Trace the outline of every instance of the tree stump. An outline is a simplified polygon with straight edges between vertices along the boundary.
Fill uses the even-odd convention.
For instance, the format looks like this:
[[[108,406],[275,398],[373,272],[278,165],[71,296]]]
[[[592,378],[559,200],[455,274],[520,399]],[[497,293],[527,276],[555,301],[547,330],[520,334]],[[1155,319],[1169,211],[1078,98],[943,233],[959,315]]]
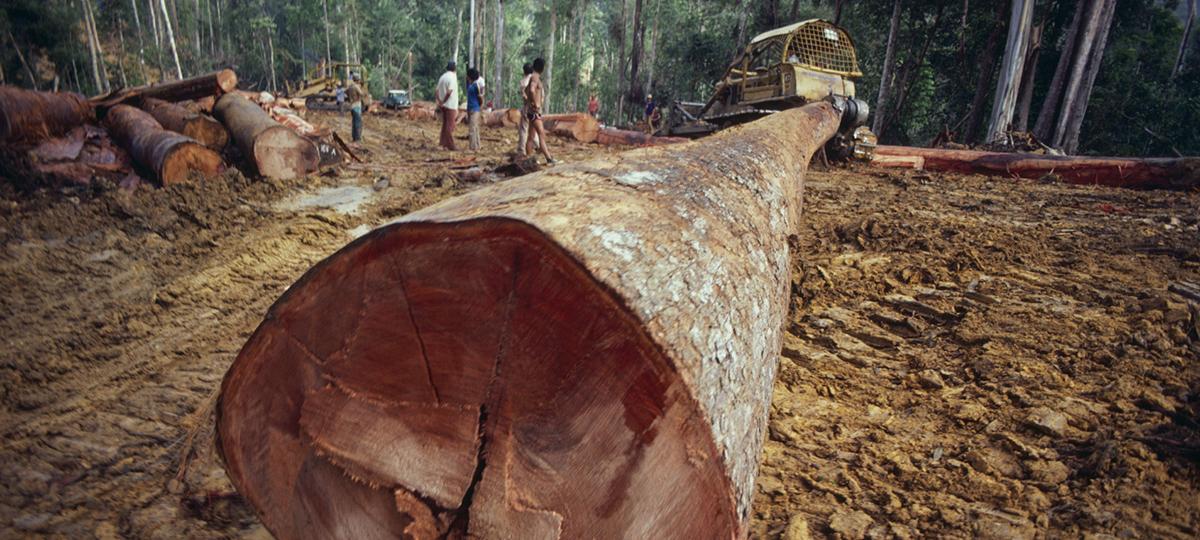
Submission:
[[[219,444],[229,476],[272,533],[281,538],[314,537],[378,538],[468,535],[483,538],[733,538],[745,536],[789,297],[789,237],[798,223],[804,171],[814,150],[835,133],[840,117],[832,105],[821,103],[790,110],[694,143],[635,150],[491,185],[405,216],[356,240],[309,271],[273,306],[224,378],[218,409]]]
[[[136,163],[150,172],[163,186],[186,181],[194,171],[207,179],[224,171],[224,163],[220,155],[189,137],[163,128],[149,113],[126,105],[117,105],[108,111],[104,119],[105,126],[116,141],[130,153]]]
[[[267,178],[284,179],[300,177],[317,170],[319,162],[319,153],[316,145],[289,128],[277,122],[258,106],[237,93],[229,93],[222,96],[214,106],[214,116],[223,123],[246,159],[252,163],[258,173]]]

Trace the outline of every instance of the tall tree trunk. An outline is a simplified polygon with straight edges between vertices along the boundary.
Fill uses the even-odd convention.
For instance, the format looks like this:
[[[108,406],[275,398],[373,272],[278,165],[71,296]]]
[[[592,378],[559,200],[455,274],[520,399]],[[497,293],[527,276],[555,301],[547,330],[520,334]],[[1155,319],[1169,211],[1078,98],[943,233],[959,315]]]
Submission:
[[[162,9],[163,19],[168,41],[170,46],[176,69],[177,76],[179,80],[184,79],[173,30],[167,8],[166,0],[159,0],[161,11]]]
[[[1029,130],[1028,124],[1032,101],[1033,92],[1036,81],[1037,68],[1040,58],[1045,21],[1033,28],[1030,40],[1030,50],[1027,54],[1026,64],[1021,80],[1021,92],[1017,107],[1014,130],[1025,132]]]
[[[620,17],[620,26],[619,47],[615,64],[618,71],[618,83],[616,88],[617,98],[617,117],[616,122],[621,122],[625,120],[624,113],[625,94],[624,90],[625,86],[626,77],[625,64],[626,66],[625,47],[627,22],[626,17],[627,11],[626,7],[629,0],[618,0],[621,2]]]
[[[91,7],[91,0],[81,0],[84,18],[84,23],[87,34],[90,55],[92,63],[93,77],[98,93],[102,93],[108,91],[108,84],[103,55],[93,21],[93,15]]]
[[[1116,0],[1103,0],[1102,19],[1092,49],[1089,53],[1084,78],[1071,108],[1068,112],[1065,131],[1063,137],[1062,149],[1069,154],[1075,154],[1078,148],[1081,127],[1087,110],[1095,80],[1102,63],[1108,36],[1115,12]]]
[[[325,41],[326,48],[325,63],[325,68],[323,71],[322,76],[327,76],[330,72],[332,60],[331,55],[330,24],[328,14],[328,0],[322,0]]]
[[[835,25],[840,24],[840,20],[843,10],[845,0],[835,0],[835,4],[833,21]]]
[[[137,5],[137,0],[131,0],[130,3],[132,8],[139,45],[139,51],[138,51],[141,80],[143,84],[148,83],[149,81],[146,69],[145,54],[144,50],[145,46],[142,26]]]
[[[457,21],[455,26],[456,30],[453,51],[453,60],[457,63],[459,60],[460,47],[462,30],[462,21],[463,9],[461,6],[457,13]]]
[[[31,85],[35,90],[40,89],[36,78],[26,58],[22,52],[11,31],[9,29],[8,34],[9,39],[12,44],[20,62],[26,73]]]
[[[1052,138],[1048,144],[1061,149],[1066,141],[1066,134],[1072,109],[1081,95],[1081,89],[1086,78],[1086,68],[1099,32],[1100,23],[1104,20],[1105,0],[1092,0],[1087,7],[1084,22],[1082,26],[1064,91],[1062,102]]]
[[[503,77],[504,53],[504,34],[505,24],[503,0],[496,0],[495,4],[496,8],[495,48],[493,61],[494,67],[493,83],[494,87],[492,94],[496,108],[502,108],[504,102],[503,98],[507,87]]]
[[[1197,4],[1200,4],[1200,0],[1184,0],[1187,4],[1188,12],[1185,27],[1172,73],[1172,78],[1176,77],[1182,69],[1190,40],[1197,9]]]
[[[901,8],[901,0],[894,0],[887,41],[885,49],[885,54],[876,106],[875,116],[873,120],[872,129],[876,134],[882,133],[892,82],[895,60],[895,47],[900,20]]]
[[[124,33],[122,28],[118,27],[118,32],[120,51],[117,57],[119,73],[121,80],[121,84],[123,88],[129,86],[127,74],[124,65],[124,59],[126,54],[125,47]]]
[[[919,77],[930,46],[940,27],[944,10],[944,6],[939,5],[933,21],[922,33],[925,37],[920,49],[915,56],[915,59],[911,58],[906,62],[898,80],[896,105],[892,112],[892,118],[897,121],[903,113],[907,98],[913,85]]]
[[[275,64],[275,55],[273,47],[273,41],[272,37],[273,29],[267,29],[266,33],[268,50],[271,81],[271,89],[273,94],[277,93],[276,67]]]
[[[549,44],[546,71],[543,82],[545,94],[545,100],[546,112],[553,111],[552,102],[552,91],[556,88],[553,79],[555,54],[557,42],[557,11],[552,0],[550,0],[550,21]]]
[[[645,26],[643,20],[643,10],[644,0],[635,0],[635,7],[633,17],[633,24],[632,47],[630,57],[630,72],[628,96],[632,104],[643,104],[645,95],[639,71],[643,52]]]
[[[988,94],[987,90],[991,84],[995,61],[1004,27],[999,24],[995,24],[990,33],[985,47],[978,58],[979,74],[976,82],[975,91],[965,123],[963,141],[971,143],[976,141],[980,123],[984,115],[983,110]],[[1003,15],[1003,4],[998,3],[996,17],[998,21]]]
[[[217,36],[216,40],[217,54],[218,58],[223,58],[225,49],[224,45],[227,32],[224,31],[221,7],[224,0],[209,0],[215,3],[216,19],[216,28],[223,30],[215,35]]]
[[[655,90],[654,86],[655,80],[655,66],[657,57],[657,53],[659,33],[660,6],[662,2],[655,2],[650,33],[651,36],[648,48],[646,92],[652,94]]]
[[[1012,0],[1012,8],[1005,51],[994,95],[992,111],[986,136],[988,142],[996,140],[1003,136],[1010,128],[1020,90],[1020,84],[1027,52],[1029,47],[1034,7],[1034,0]]]
[[[150,20],[150,24],[153,31],[153,35],[156,47],[161,49],[162,41],[158,26],[158,18],[156,14],[158,8],[156,6],[155,0],[147,0],[148,4],[147,14]],[[158,67],[161,69],[161,53]]]
[[[206,0],[205,5],[208,25],[210,45],[210,53],[215,59],[216,55],[216,37],[213,20],[213,10],[212,8],[213,0]],[[303,60],[303,43],[301,49],[301,55]]]
[[[468,0],[469,4],[469,27],[470,29],[468,37],[468,59],[467,63],[468,67],[475,67],[476,53],[475,31],[476,25],[476,4],[475,0]]]
[[[1039,140],[1047,141],[1051,138],[1058,113],[1066,80],[1075,52],[1077,38],[1085,15],[1085,2],[1081,1],[1076,3],[1075,11],[1063,42],[1063,47],[1052,80],[1042,103],[1034,129],[1034,134]]]
[[[202,20],[199,0],[193,0],[194,14],[193,26],[195,43],[194,46],[196,57],[196,65],[201,66],[201,72],[207,67],[203,65],[202,61],[203,52],[201,44],[201,34]]]
[[[738,11],[737,16],[737,37],[735,45],[735,56],[737,56],[743,48],[747,45],[746,41],[746,34],[748,19],[748,13],[750,9],[750,0],[739,0],[737,6]]]

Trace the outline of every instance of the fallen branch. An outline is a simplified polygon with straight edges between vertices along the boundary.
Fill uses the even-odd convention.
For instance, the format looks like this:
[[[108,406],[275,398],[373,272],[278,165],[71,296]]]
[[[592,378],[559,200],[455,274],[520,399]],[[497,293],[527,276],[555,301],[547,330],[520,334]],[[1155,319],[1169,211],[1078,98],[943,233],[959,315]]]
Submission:
[[[879,156],[921,157],[926,170],[1040,179],[1049,175],[1054,175],[1066,182],[1076,184],[1090,184],[1141,189],[1167,189],[1188,190],[1200,187],[1200,158],[1151,158],[1079,157],[922,148],[881,145],[874,152]]]
[[[840,121],[832,105],[819,103],[783,112],[693,143],[614,154],[484,187],[417,212],[367,234],[313,268],[274,305],[224,377],[217,418],[220,447],[229,477],[276,537],[330,537],[353,530],[356,537],[398,537],[419,534],[503,538],[647,537],[736,538],[745,536],[788,303],[790,254],[787,239],[797,229],[804,172],[815,149],[833,135]]]

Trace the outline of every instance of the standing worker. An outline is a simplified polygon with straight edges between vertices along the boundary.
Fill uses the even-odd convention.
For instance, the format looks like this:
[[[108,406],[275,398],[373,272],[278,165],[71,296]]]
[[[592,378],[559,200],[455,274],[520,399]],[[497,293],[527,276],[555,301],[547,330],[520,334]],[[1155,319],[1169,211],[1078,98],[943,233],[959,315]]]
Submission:
[[[522,97],[523,103],[520,113],[520,120],[518,126],[518,137],[517,154],[521,156],[527,155],[527,142],[530,135],[529,132],[530,123],[527,117],[529,106],[529,101],[526,95],[526,89],[532,77],[533,70],[531,63],[525,63],[523,66],[524,77],[519,81],[519,95]]]
[[[442,117],[442,126],[440,138],[440,145],[447,150],[456,150],[453,134],[458,106],[456,64],[453,60],[447,63],[446,71],[438,81],[435,93],[437,110]]]
[[[598,117],[599,103],[597,98],[595,94],[591,94],[587,107],[588,113],[591,117],[596,118]]]
[[[534,60],[532,67],[533,72],[529,82],[525,88],[525,94],[528,111],[527,116],[530,126],[530,134],[526,144],[526,155],[531,154],[535,136],[538,142],[537,147],[546,159],[548,164],[552,164],[556,162],[550,155],[546,143],[544,123],[542,119],[545,96],[545,92],[541,77],[545,67],[545,61],[540,57]]]
[[[480,83],[481,79],[478,70],[472,67],[468,69],[467,76],[468,85],[466,94],[467,96],[467,108],[469,132],[469,147],[471,151],[476,152],[480,149],[481,92]]]
[[[371,98],[369,92],[360,87],[361,81],[359,73],[353,73],[350,83],[346,89],[346,98],[350,105],[350,109],[352,117],[352,142],[360,142],[362,138],[362,115],[365,105],[369,105]]]

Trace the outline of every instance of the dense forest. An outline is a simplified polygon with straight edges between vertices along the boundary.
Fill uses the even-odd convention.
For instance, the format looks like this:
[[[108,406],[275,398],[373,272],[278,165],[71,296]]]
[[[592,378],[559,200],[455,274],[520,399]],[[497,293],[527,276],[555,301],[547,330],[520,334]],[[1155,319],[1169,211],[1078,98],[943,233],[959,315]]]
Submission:
[[[1200,56],[1192,27],[1198,0],[988,0],[460,0],[441,2],[398,0],[7,0],[0,10],[0,81],[27,87],[74,90],[93,96],[114,88],[188,76],[227,66],[235,67],[244,88],[284,93],[322,60],[365,64],[372,93],[411,86],[417,99],[428,97],[447,60],[479,67],[493,89],[497,106],[514,103],[521,65],[539,55],[547,59],[551,110],[582,110],[592,93],[602,102],[601,118],[619,124],[635,118],[649,93],[659,102],[705,99],[741,46],[757,33],[807,18],[826,18],[844,26],[854,38],[863,73],[858,94],[876,108],[874,126],[884,142],[924,145],[939,137],[964,142],[986,142],[996,88],[1006,86],[1013,129],[1033,131],[1044,142],[1083,154],[1152,155],[1200,154]],[[1010,25],[1022,23],[1021,44],[1012,43]],[[1025,61],[1008,61],[1016,53]],[[886,70],[888,85],[879,85]]]

